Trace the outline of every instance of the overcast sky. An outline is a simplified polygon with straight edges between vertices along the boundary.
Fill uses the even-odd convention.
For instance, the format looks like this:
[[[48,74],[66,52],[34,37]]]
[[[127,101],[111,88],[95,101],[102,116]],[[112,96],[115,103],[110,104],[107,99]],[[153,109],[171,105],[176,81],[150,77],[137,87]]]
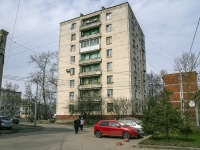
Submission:
[[[200,0],[122,0],[19,0],[0,0],[0,29],[3,29],[9,32],[7,40],[4,70],[4,75],[3,82],[10,80],[14,83],[20,84],[22,92],[23,90],[23,78],[19,77],[26,77],[31,71],[35,69],[32,65],[28,64],[29,57],[34,51],[38,53],[45,51],[58,51],[59,31],[59,26],[61,22],[80,16],[80,13],[87,14],[99,10],[103,6],[106,8],[128,1],[145,35],[145,38],[147,73],[152,71],[155,73],[159,73],[161,69],[166,69],[170,73],[174,73],[174,58],[180,56],[184,51],[186,52],[190,50],[190,49],[200,15]],[[197,56],[200,51],[200,26],[197,31],[192,50]],[[16,81],[17,78],[21,81]]]

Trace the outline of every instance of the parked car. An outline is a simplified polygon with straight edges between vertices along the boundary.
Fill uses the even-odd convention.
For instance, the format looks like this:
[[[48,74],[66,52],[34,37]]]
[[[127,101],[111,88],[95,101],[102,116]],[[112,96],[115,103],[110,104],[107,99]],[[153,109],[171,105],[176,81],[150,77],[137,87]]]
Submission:
[[[0,128],[4,128],[11,129],[12,127],[12,122],[8,116],[0,116]]]
[[[139,119],[135,118],[122,118],[118,120],[121,124],[129,126],[136,128],[140,130],[141,134],[144,134],[144,132],[141,125],[141,121]]]
[[[11,120],[12,122],[18,124],[19,123],[19,119],[17,117],[13,116],[8,116]]]
[[[103,136],[112,136],[121,137],[125,139],[126,138],[137,138],[142,137],[142,136],[139,130],[133,127],[128,126],[124,126],[119,123],[118,121],[114,120],[103,120],[99,121],[96,125],[95,123],[94,130],[94,135],[98,138],[102,137]]]

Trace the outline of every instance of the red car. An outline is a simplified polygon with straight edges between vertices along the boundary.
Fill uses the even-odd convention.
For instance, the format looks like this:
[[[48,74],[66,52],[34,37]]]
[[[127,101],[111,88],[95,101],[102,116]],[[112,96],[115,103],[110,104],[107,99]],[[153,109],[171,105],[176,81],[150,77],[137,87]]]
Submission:
[[[128,126],[124,126],[119,123],[118,121],[114,120],[103,120],[99,121],[96,125],[95,123],[94,130],[94,135],[98,138],[102,137],[103,136],[112,136],[121,137],[125,139],[126,138],[130,139],[131,138],[135,138],[142,137],[142,136],[139,130],[133,127]]]

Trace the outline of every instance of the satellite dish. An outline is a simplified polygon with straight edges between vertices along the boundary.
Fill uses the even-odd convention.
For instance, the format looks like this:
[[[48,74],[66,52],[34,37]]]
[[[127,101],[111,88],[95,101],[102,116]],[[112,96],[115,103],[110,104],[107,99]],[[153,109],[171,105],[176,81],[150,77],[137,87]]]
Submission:
[[[190,100],[189,105],[190,107],[194,107],[195,106],[195,102],[192,100]]]

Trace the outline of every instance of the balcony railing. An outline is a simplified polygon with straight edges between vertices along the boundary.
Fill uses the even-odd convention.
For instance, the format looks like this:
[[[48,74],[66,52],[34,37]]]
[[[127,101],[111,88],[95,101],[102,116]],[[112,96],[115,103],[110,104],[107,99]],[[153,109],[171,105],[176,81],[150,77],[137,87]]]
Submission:
[[[100,45],[101,44],[97,45],[86,47],[80,49],[80,52],[86,52],[100,49],[101,48]]]
[[[99,76],[103,73],[100,71],[91,71],[89,72],[81,72],[79,73],[79,77],[84,77],[95,76]]]
[[[83,90],[92,89],[98,89],[102,88],[102,85],[99,83],[94,84],[93,82],[93,84],[79,85],[79,90]]]
[[[90,28],[96,27],[101,25],[101,21],[100,20],[96,20],[98,21],[87,23],[82,23],[81,27],[80,25],[80,30],[82,30]]]
[[[81,60],[79,60],[79,65],[83,65],[90,64],[99,63],[103,60],[100,58],[92,58],[94,59]]]
[[[80,41],[90,39],[90,38],[101,37],[101,33],[95,33],[97,34],[93,34],[86,36],[80,36]]]

